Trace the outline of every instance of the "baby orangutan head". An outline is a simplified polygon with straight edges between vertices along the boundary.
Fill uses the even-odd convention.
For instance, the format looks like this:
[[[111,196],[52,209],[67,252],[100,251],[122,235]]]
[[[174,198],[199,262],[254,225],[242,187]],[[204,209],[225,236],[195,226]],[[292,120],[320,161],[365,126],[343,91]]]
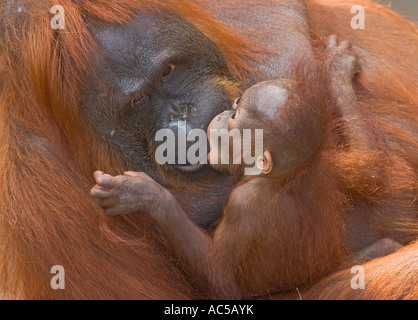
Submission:
[[[211,149],[209,157],[211,165],[218,170],[227,171],[235,175],[273,174],[277,176],[282,176],[294,171],[312,158],[318,151],[322,143],[323,133],[323,118],[321,112],[319,96],[314,94],[310,86],[299,82],[287,80],[274,80],[260,83],[246,90],[242,96],[235,101],[233,108],[218,115],[212,120],[208,128],[208,136]]]

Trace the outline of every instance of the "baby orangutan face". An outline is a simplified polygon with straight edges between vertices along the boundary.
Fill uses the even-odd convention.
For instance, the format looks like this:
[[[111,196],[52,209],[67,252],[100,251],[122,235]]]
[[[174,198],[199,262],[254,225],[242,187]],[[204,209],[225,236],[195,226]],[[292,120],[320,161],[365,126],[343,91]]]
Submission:
[[[246,90],[243,95],[234,102],[232,110],[225,111],[214,118],[208,126],[208,137],[211,150],[208,156],[211,166],[220,171],[227,171],[233,174],[242,175],[245,168],[251,165],[258,169],[258,173],[268,174],[274,169],[277,173],[286,172],[298,167],[317,152],[322,140],[322,129],[320,117],[315,106],[305,99],[304,89],[299,87],[298,83],[286,80],[273,80],[260,83]],[[257,130],[262,132],[261,140],[257,134]],[[246,132],[251,135],[251,139],[246,139]],[[263,147],[257,149],[260,143]]]
[[[224,171],[239,175],[243,172],[245,165],[254,164],[259,173],[267,174],[273,170],[273,158],[269,148],[264,148],[264,141],[266,137],[266,126],[271,126],[277,110],[283,107],[286,103],[288,92],[281,80],[274,80],[260,83],[246,90],[242,96],[235,101],[231,110],[225,111],[214,118],[209,125],[208,130],[208,135],[211,151],[208,157],[212,166],[217,170]],[[227,145],[223,150],[219,143],[219,138],[224,139]],[[250,141],[245,139],[245,129],[251,137]],[[249,163],[245,161],[246,156],[253,159],[253,163]],[[261,140],[257,136],[256,129],[262,132]],[[261,148],[257,155],[257,144],[262,144]],[[225,154],[227,159],[230,161],[225,161]],[[255,154],[256,158],[251,156]]]

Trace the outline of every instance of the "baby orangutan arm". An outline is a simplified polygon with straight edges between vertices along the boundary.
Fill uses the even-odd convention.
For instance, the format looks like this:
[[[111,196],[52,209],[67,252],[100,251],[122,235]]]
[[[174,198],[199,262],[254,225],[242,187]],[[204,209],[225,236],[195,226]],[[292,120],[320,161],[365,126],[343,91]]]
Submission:
[[[360,73],[361,69],[359,61],[354,51],[350,42],[344,41],[338,45],[337,37],[333,35],[328,38],[328,48],[325,57],[325,72],[328,77],[331,96],[336,104],[336,109],[337,113],[342,119],[345,124],[344,128],[351,148],[360,154],[369,153],[375,151],[382,151],[384,148],[384,143],[382,135],[376,127],[365,110],[362,109],[357,99],[356,93],[354,89],[354,78],[356,74]]]
[[[346,185],[355,186],[356,190],[368,190],[366,186],[371,186],[375,192],[380,182],[379,177],[384,176],[385,168],[378,163],[382,160],[387,161],[388,157],[385,153],[387,146],[382,133],[376,126],[370,115],[364,110],[358,101],[354,87],[354,76],[361,71],[359,62],[350,43],[345,41],[338,45],[336,36],[330,36],[328,40],[328,48],[325,63],[325,70],[328,74],[329,83],[331,95],[336,105],[337,114],[341,117],[345,124],[344,131],[347,135],[350,151],[341,153],[336,157],[336,161],[342,163],[339,168],[355,168],[356,172],[347,170],[344,176]],[[403,247],[400,243],[388,238],[377,240],[364,249],[355,254],[354,260],[364,262],[393,253]]]
[[[172,248],[175,253],[182,262],[191,279],[195,281],[197,285],[202,286],[202,290],[207,290],[207,285],[208,274],[211,268],[206,264],[210,262],[208,257],[212,240],[207,234],[193,223],[177,202],[175,198],[167,189],[160,185],[144,173],[134,172],[127,172],[122,176],[111,176],[100,171],[97,171],[93,174],[97,184],[91,189],[91,194],[105,211],[106,215],[113,216],[135,213],[145,213],[155,220],[165,233]],[[230,283],[229,286],[234,286],[234,283]]]

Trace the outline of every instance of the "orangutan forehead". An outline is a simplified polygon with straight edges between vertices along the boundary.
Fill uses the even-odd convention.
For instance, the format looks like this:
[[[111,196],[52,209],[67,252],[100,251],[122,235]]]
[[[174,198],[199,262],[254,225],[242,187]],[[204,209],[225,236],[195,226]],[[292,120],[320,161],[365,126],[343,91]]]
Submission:
[[[164,19],[151,12],[140,13],[127,24],[104,24],[93,20],[91,30],[98,45],[99,49],[93,56],[94,63],[102,77],[116,84],[128,93],[136,91],[161,71],[162,66],[171,63],[178,65],[192,64],[194,62],[201,65],[200,73],[207,68],[216,68],[220,76],[227,78],[227,66],[223,54],[212,41],[191,24],[175,15],[164,15]]]

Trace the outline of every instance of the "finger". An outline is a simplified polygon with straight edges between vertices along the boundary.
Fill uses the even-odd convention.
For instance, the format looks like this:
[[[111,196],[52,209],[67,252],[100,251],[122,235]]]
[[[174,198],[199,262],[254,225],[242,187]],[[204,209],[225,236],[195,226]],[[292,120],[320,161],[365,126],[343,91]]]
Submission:
[[[100,186],[104,188],[110,188],[108,189],[114,188],[120,185],[121,183],[120,179],[117,177],[113,177],[107,174],[103,174],[97,178],[96,183]]]
[[[132,177],[140,177],[144,175],[144,173],[142,172],[141,172],[128,171],[124,172],[124,175]]]
[[[347,41],[343,41],[340,46],[342,48],[348,49],[352,48],[352,46],[351,42],[346,40]]]
[[[103,173],[105,172],[100,171],[96,171],[95,173],[94,171],[94,177],[96,181],[96,183],[98,183],[99,185],[99,183],[102,179],[104,177],[113,177],[108,174]]]
[[[358,59],[356,59],[355,64],[355,73],[357,74],[362,72],[362,67]]]
[[[94,179],[97,181],[98,178],[104,174],[104,172],[100,171],[95,171],[93,177],[94,175]]]
[[[96,186],[92,188],[90,192],[91,196],[96,197],[94,198],[102,199],[110,197],[112,194],[112,192],[108,190],[103,188],[100,186],[96,185]]]
[[[336,35],[332,35],[328,37],[328,48],[332,48],[336,46],[337,46],[338,42],[337,37]]]

